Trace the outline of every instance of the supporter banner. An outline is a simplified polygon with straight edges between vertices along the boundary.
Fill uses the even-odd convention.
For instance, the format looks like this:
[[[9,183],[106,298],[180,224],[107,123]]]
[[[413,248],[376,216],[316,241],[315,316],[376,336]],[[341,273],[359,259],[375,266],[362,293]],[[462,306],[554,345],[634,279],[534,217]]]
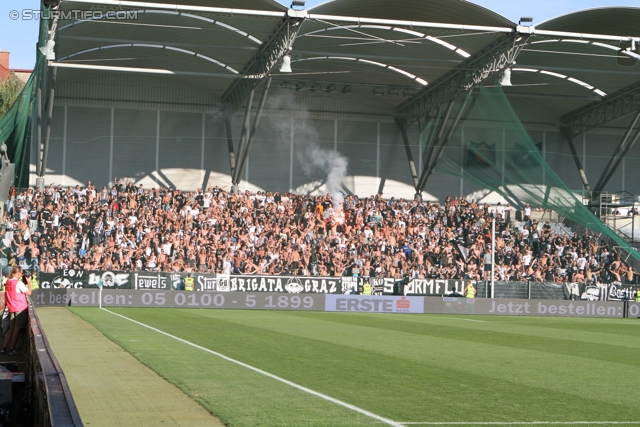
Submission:
[[[608,288],[608,301],[635,300],[637,285],[624,285],[617,283],[611,283]]]
[[[291,277],[273,276],[269,277],[261,276],[230,276],[228,279],[228,290],[231,292],[276,292],[297,294],[298,293],[308,293],[337,294],[342,293],[342,285],[341,278],[317,277]]]
[[[170,277],[165,273],[139,272],[135,272],[133,275],[133,289],[148,289],[171,290],[171,284]]]
[[[325,301],[325,311],[335,312],[362,312],[385,313],[424,313],[424,302],[425,298],[417,297],[380,296],[338,295],[327,295]]]
[[[455,291],[462,294],[468,281],[461,280],[431,279],[411,279],[404,286],[402,294],[407,295],[445,296],[450,294]],[[393,279],[385,279],[385,293],[390,293],[391,287],[393,285]],[[476,281],[471,281],[474,285],[477,289]],[[388,280],[392,281],[390,284]]]
[[[194,291],[221,292],[263,292],[331,294],[361,294],[365,281],[371,285],[373,295],[436,296],[450,296],[453,291],[463,294],[467,281],[462,280],[430,279],[411,279],[344,277],[234,276],[226,274],[200,273],[190,273],[194,280]],[[59,270],[54,273],[39,273],[40,287],[44,289],[55,288],[90,288],[119,289],[184,290],[184,280],[189,273],[150,272],[96,271],[76,270]],[[549,283],[505,282],[496,281],[495,286],[495,298],[515,299],[519,298],[600,301],[634,300],[636,290],[634,285],[609,284],[587,285],[583,283]],[[485,296],[484,282],[473,282],[477,292],[476,297]]]
[[[220,276],[225,276],[212,273],[189,273],[181,272],[177,273],[163,272],[154,273],[146,272],[136,272],[133,276],[134,281],[133,286],[134,289],[150,289],[173,290],[184,290],[184,280],[190,274],[194,281],[194,290],[199,291],[228,291],[228,286],[217,286],[220,280]],[[227,281],[228,284],[228,275],[226,275]]]
[[[347,294],[360,294],[362,291],[363,279],[356,277],[341,277],[342,292],[340,293]]]
[[[97,271],[75,270],[60,270],[55,273],[39,273],[39,284],[42,289],[57,288],[98,288],[101,286],[105,289],[131,289],[131,273],[118,271]]]

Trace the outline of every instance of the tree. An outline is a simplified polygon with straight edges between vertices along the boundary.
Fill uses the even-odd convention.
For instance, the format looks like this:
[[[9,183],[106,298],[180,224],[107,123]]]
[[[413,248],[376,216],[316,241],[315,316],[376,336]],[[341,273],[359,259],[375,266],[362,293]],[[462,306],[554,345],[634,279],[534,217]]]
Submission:
[[[7,112],[20,93],[24,85],[24,84],[12,71],[5,80],[0,81],[0,118],[2,118]]]

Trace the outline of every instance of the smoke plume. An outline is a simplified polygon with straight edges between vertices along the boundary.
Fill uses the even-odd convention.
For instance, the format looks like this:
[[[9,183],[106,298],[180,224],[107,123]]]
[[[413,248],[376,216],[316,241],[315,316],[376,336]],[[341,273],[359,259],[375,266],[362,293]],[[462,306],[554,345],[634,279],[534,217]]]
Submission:
[[[309,176],[316,171],[323,171],[326,175],[326,186],[333,199],[334,208],[339,210],[344,199],[342,189],[343,181],[347,174],[348,164],[347,158],[340,153],[320,146],[319,142],[319,135],[310,118],[307,107],[296,100],[290,92],[281,91],[275,96],[270,95],[269,108],[273,110],[285,110],[295,111],[295,117],[293,121],[296,156],[305,174]],[[273,116],[272,121],[279,134],[279,140],[288,144],[290,140],[291,120],[274,118]]]

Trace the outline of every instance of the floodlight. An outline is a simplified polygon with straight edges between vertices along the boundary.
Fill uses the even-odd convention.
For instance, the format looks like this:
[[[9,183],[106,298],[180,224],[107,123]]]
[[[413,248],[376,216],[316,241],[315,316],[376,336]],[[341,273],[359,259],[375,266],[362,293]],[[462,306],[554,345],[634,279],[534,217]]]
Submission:
[[[384,94],[384,90],[381,88],[377,87],[373,89],[373,95],[376,96],[383,96]]]
[[[617,54],[617,61],[618,65],[622,66],[631,67],[635,66],[637,60],[632,56],[626,54],[623,52],[628,52],[635,53],[636,47],[635,40],[631,41],[622,41],[618,44],[620,49]]]
[[[509,68],[505,69],[502,76],[499,81],[500,86],[512,86],[511,79],[511,70],[512,69]]]
[[[290,8],[293,9],[294,7],[298,7],[304,9],[305,5],[305,0],[293,0],[291,5]]]
[[[520,18],[519,25],[521,25],[524,23],[529,23],[529,24],[533,22],[533,17],[529,16],[524,16]]]
[[[389,96],[399,96],[399,92],[398,89],[389,89],[387,93],[388,93]]]
[[[46,44],[39,48],[40,52],[44,55],[47,60],[53,61],[56,59],[55,56],[55,41],[51,39],[46,42]]]
[[[283,73],[290,73],[292,72],[291,65],[291,56],[289,55],[285,55],[282,60],[282,63],[280,67],[279,71]]]
[[[305,83],[297,83],[296,86],[296,91],[298,91],[303,92],[308,90],[309,89]]]
[[[320,84],[316,83],[313,83],[310,89],[313,92],[318,92],[322,90],[322,88]]]

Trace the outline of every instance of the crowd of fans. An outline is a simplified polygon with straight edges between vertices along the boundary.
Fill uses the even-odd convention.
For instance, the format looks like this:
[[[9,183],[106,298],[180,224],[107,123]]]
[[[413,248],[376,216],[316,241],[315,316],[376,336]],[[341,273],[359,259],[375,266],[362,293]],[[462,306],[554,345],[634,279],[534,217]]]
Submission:
[[[380,195],[363,198],[348,196],[339,201],[327,196],[311,196],[265,192],[233,194],[217,187],[189,192],[163,188],[146,189],[141,185],[117,182],[112,188],[97,189],[89,182],[86,187],[65,188],[51,185],[43,190],[32,188],[13,196],[8,202],[3,222],[4,229],[0,252],[0,263],[20,265],[45,272],[54,272],[58,269],[175,271],[238,274],[394,277],[483,280],[491,278],[491,216],[496,216],[495,279],[508,281],[583,282],[634,281],[635,272],[612,252],[589,235],[555,234],[549,222],[539,223],[530,219],[531,207],[524,207],[525,220],[520,227],[514,227],[511,206],[478,205],[475,201],[448,197],[442,205],[431,201],[385,199]]]

